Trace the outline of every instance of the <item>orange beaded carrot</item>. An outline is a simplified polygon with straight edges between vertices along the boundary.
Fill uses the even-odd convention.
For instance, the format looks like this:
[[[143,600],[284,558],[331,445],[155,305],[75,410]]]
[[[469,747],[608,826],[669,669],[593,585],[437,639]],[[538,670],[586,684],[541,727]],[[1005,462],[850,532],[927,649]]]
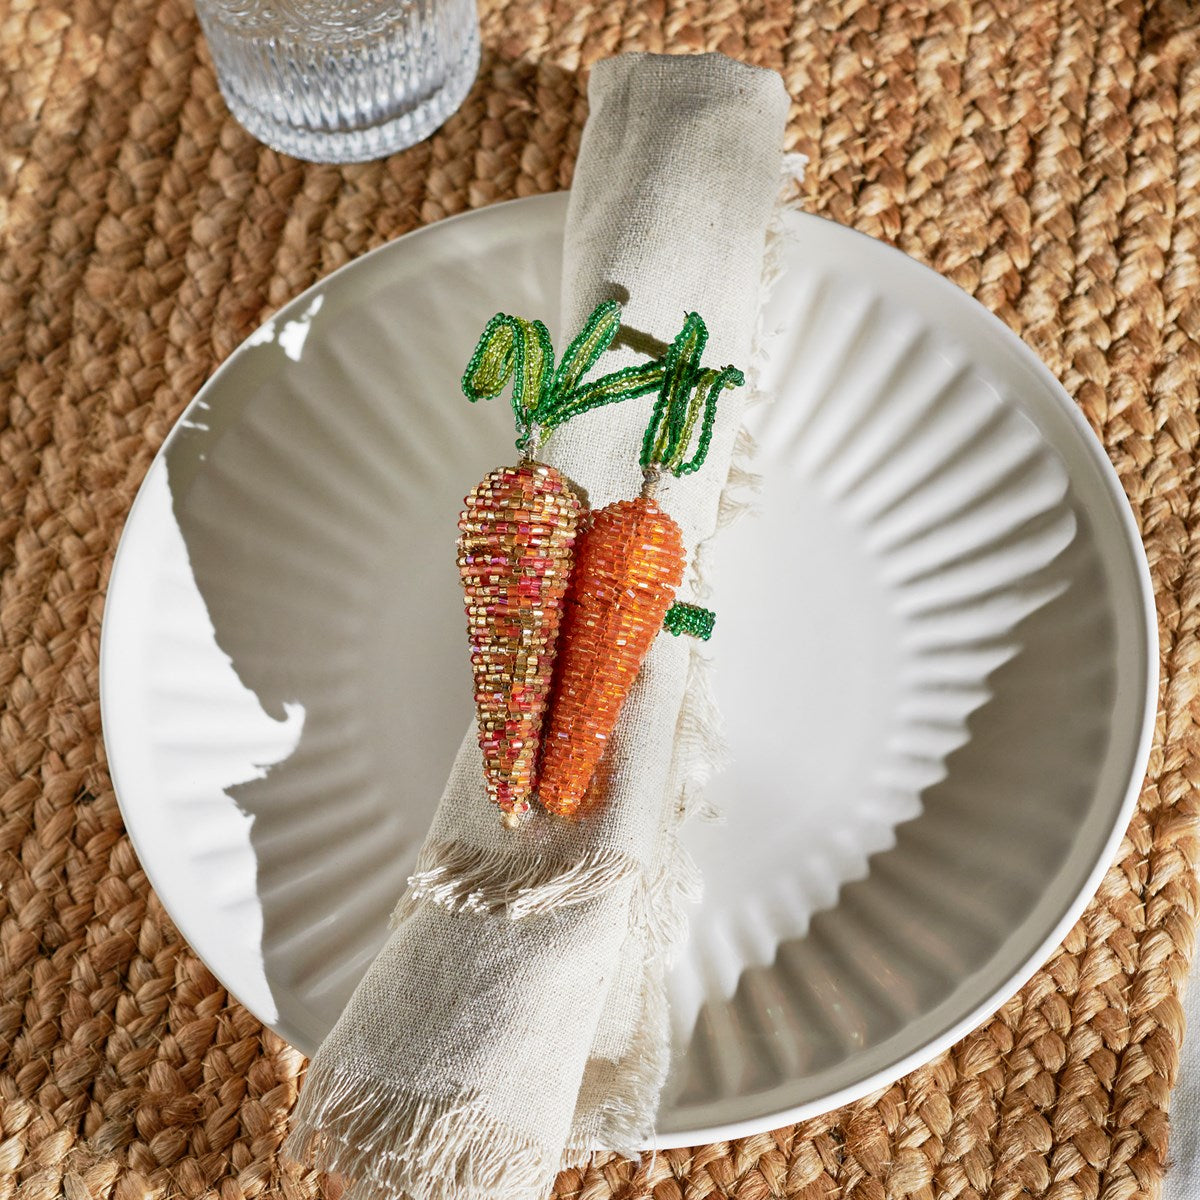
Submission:
[[[659,473],[665,469],[678,476],[698,470],[707,454],[720,391],[745,382],[737,368],[701,369],[698,364],[708,335],[702,319],[691,313],[665,358],[663,382],[643,444],[641,459],[646,484],[638,498],[615,502],[592,514],[576,541],[575,562],[567,597],[537,791],[539,801],[549,812],[568,817],[581,816],[601,802],[588,791],[626,698],[684,576],[685,554],[680,526],[653,499]],[[698,447],[690,461],[684,458],[699,423]]]
[[[555,371],[549,335],[543,323],[499,314],[488,323],[463,376],[463,391],[472,401],[495,396],[512,380],[512,401],[523,459],[518,465],[492,471],[467,495],[459,521],[458,563],[465,593],[479,739],[488,795],[511,824],[530,808],[540,734],[551,682],[551,672],[581,503],[557,469],[530,457],[550,431],[581,411],[660,389],[665,366],[657,359],[582,384],[582,377],[610,344],[621,322],[617,303],[600,304]]]

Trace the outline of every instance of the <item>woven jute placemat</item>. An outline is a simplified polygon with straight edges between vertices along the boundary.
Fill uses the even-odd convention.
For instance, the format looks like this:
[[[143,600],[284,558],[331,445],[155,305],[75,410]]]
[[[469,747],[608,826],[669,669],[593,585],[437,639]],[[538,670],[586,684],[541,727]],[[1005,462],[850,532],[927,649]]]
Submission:
[[[228,117],[185,0],[6,0],[0,8],[0,385],[0,884],[0,1197],[336,1197],[338,1183],[280,1165],[276,1158],[304,1061],[233,1002],[180,938],[151,891],[123,830],[101,748],[97,661],[104,588],[123,520],[154,452],[202,380],[263,318],[317,278],[383,241],[459,210],[567,186],[585,114],[587,65],[620,50],[722,51],[782,71],[795,101],[788,147],[809,154],[808,207],[899,246],[972,292],[1032,345],[1075,397],[1110,454],[1141,524],[1157,591],[1164,671],[1156,744],[1138,812],[1096,900],[1053,958],[995,1018],[929,1066],[859,1104],[777,1132],[631,1163],[607,1156],[559,1180],[561,1198],[969,1197],[1125,1200],[1157,1194],[1167,1154],[1167,1109],[1182,1031],[1177,995],[1191,954],[1196,914],[1200,548],[1197,393],[1200,370],[1200,14],[1188,3],[921,0],[734,3],[730,0],[484,0],[482,74],[464,107],[431,141],[383,162],[341,169],[304,165],[261,148]]]

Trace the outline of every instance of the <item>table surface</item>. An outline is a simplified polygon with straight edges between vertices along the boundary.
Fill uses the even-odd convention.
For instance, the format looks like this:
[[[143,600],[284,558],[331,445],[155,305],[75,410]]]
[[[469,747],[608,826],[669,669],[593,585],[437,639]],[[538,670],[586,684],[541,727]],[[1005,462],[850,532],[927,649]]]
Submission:
[[[1200,576],[1197,393],[1200,370],[1200,14],[1186,1],[1060,4],[954,0],[581,3],[483,0],[483,67],[465,106],[428,142],[381,162],[342,168],[302,164],[259,146],[228,117],[185,0],[2,0],[0,17],[0,696],[0,1196],[55,1197],[337,1196],[338,1184],[276,1160],[304,1061],[229,998],[180,938],[148,886],[124,832],[103,758],[98,712],[98,636],[106,581],[123,519],[154,452],[199,384],[256,324],[314,280],[379,243],[456,211],[568,186],[585,112],[588,65],[621,50],[720,51],[781,71],[794,99],[788,148],[808,154],[807,207],[897,245],[971,292],[1028,341],[1075,397],[1111,456],[1143,530],[1157,594],[1163,656],[1158,734],[1138,812],[1096,900],[1053,958],[996,1017],[925,1069],[851,1107],[770,1134],[628,1162],[608,1155],[559,1179],[559,1197],[901,1198],[1050,1196],[1060,1200],[1158,1195],[1167,1154],[1167,1110],[1182,1037],[1181,989],[1195,928]]]

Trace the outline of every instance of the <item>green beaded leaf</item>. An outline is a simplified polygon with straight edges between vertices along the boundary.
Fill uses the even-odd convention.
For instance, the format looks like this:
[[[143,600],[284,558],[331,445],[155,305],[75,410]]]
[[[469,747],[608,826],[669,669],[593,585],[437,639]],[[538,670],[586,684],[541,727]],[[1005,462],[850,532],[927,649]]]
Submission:
[[[547,401],[554,369],[554,355],[549,332],[541,321],[530,321],[504,314],[496,314],[486,325],[462,378],[463,393],[473,402],[494,397],[512,380],[511,403],[519,433],[518,445],[523,446],[531,437],[539,415]]]
[[[700,432],[695,453],[690,460],[681,462],[671,468],[677,476],[695,472],[704,462],[709,448],[716,417],[718,397],[722,391],[744,385],[745,375],[736,367],[728,366],[718,371],[710,368],[702,372],[696,385],[695,402],[689,406],[688,415],[681,438],[681,451],[686,452],[698,416],[703,409]]]
[[[719,393],[744,382],[743,374],[733,367],[701,369],[700,363],[709,333],[698,313],[687,313],[683,327],[664,357],[627,367],[585,383],[582,379],[611,345],[620,326],[620,306],[613,300],[597,305],[556,370],[549,332],[543,323],[498,313],[486,325],[462,378],[463,391],[471,402],[498,396],[512,380],[511,402],[518,432],[517,447],[531,453],[557,426],[589,410],[658,391],[651,419],[644,436],[640,461],[644,470],[656,465],[679,476],[697,470],[706,458],[713,430]],[[697,444],[690,460],[686,457],[694,439]]]
[[[659,390],[664,378],[664,363],[659,359],[621,369],[584,384],[582,379],[612,342],[620,325],[620,306],[613,300],[598,305],[570,346],[557,372],[550,336],[544,324],[499,313],[486,325],[462,378],[463,391],[472,402],[499,395],[511,379],[512,395],[511,402],[518,431],[517,447],[530,453],[558,426],[581,412]]]
[[[640,461],[644,470],[660,467],[678,476],[696,471],[706,459],[715,421],[717,401],[721,391],[744,384],[744,374],[735,367],[701,369],[700,363],[708,338],[707,328],[698,314],[690,312],[663,361],[663,382],[644,436]],[[692,458],[686,458],[698,425],[699,433]]]
[[[568,347],[554,376],[553,387],[557,397],[568,397],[577,387],[580,381],[605,351],[609,349],[619,329],[621,321],[620,305],[615,301],[606,301],[597,306],[593,311],[584,327]]]
[[[652,393],[661,388],[664,372],[662,360],[653,360],[643,364],[636,364],[600,378],[581,387],[556,408],[551,418],[545,425],[547,432],[555,426],[592,409],[618,401]]]
[[[687,407],[686,398],[692,374],[698,364],[708,337],[707,327],[697,313],[688,313],[682,328],[665,355],[663,384],[643,440],[641,463],[644,470],[654,464],[666,466],[678,442]]]

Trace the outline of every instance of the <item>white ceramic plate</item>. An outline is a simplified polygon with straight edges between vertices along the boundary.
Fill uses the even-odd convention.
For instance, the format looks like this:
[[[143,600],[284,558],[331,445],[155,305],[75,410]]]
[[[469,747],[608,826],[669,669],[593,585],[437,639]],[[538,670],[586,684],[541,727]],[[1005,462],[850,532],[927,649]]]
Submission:
[[[711,790],[728,823],[689,829],[708,887],[671,989],[676,1059],[659,1120],[659,1145],[699,1143],[780,1125],[854,1098],[926,1061],[1001,1005],[1049,954],[1096,888],[1131,814],[1148,751],[1157,678],[1152,597],[1139,537],[1113,471],[1069,398],[1021,342],[965,294],[896,251],[814,217],[800,217],[769,311],[772,403],[753,412],[764,483],[758,510],[725,535],[717,563],[718,687],[736,761]],[[317,1045],[380,943],[472,707],[452,543],[461,496],[485,471],[513,455],[508,406],[463,402],[457,379],[482,323],[498,309],[555,319],[565,198],[555,195],[490,208],[416,232],[341,269],[282,310],[223,366],[186,411],[150,470],[122,537],[105,608],[101,669],[105,743],[124,817],[151,881],[185,936],[233,994],[306,1053]]]

